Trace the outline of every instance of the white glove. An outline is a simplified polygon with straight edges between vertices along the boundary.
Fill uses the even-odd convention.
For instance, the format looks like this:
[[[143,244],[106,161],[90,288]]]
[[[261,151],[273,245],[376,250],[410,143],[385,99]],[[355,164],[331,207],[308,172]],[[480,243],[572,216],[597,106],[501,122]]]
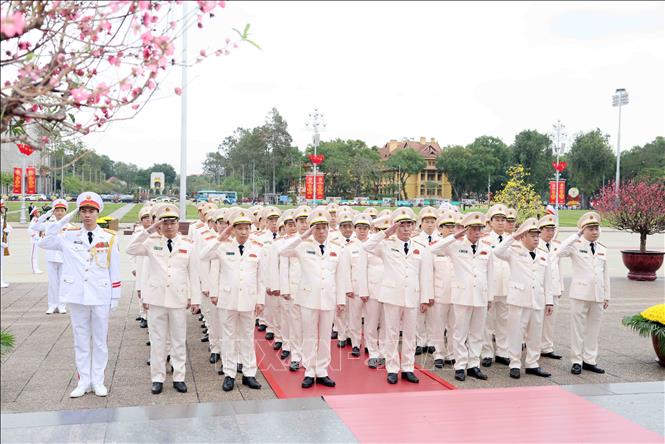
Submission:
[[[45,222],[53,213],[54,211],[53,207],[52,209],[51,209],[42,215],[38,218],[38,222],[41,223]]]
[[[71,212],[67,214],[59,221],[49,226],[46,233],[47,235],[52,233],[57,235],[63,227],[78,213],[78,209],[76,209]]]
[[[118,305],[118,299],[112,299],[110,305],[111,311],[115,311],[117,309]]]

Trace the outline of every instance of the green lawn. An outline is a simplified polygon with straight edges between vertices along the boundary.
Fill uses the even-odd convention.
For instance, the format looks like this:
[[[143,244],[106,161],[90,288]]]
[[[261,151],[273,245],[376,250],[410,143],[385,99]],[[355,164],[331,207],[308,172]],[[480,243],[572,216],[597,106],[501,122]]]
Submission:
[[[140,210],[143,206],[143,204],[137,204],[119,221],[122,223],[133,223],[138,222],[138,214]],[[195,204],[188,202],[186,210],[186,215],[187,219],[197,219],[197,212]]]

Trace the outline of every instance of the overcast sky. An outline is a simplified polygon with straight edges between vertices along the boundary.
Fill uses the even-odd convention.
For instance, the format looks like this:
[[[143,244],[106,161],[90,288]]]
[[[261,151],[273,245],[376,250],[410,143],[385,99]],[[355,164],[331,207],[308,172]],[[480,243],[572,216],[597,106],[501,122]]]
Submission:
[[[517,132],[527,128],[551,133],[553,124],[560,118],[570,136],[599,127],[611,136],[610,142],[616,150],[618,111],[610,105],[615,88],[627,88],[631,102],[622,112],[622,149],[665,135],[664,45],[665,11],[664,2],[489,2],[249,2],[231,1],[207,27],[190,31],[190,55],[233,36],[231,29],[251,22],[252,36],[262,49],[244,45],[227,57],[212,58],[189,70],[188,174],[200,173],[205,153],[215,150],[220,142],[237,128],[259,126],[273,106],[286,118],[295,144],[302,150],[312,138],[304,123],[309,112],[318,106],[328,125],[321,139],[360,139],[378,147],[391,139],[433,137],[442,145],[467,144],[480,135],[498,136],[509,145]],[[179,68],[170,71],[154,99],[134,120],[115,122],[105,132],[87,136],[85,141],[99,153],[144,167],[165,161],[180,169],[180,99],[172,90],[181,83]]]

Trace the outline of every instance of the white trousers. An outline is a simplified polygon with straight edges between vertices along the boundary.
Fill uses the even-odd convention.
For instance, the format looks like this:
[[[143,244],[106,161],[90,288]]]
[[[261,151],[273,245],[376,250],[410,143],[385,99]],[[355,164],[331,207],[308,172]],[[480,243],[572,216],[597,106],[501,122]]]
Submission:
[[[376,299],[370,297],[365,305],[365,317],[364,330],[365,344],[368,349],[369,357],[373,359],[385,357],[384,349],[386,332],[383,304]]]
[[[417,308],[409,308],[386,303],[383,303],[386,333],[386,339],[384,349],[386,360],[386,367],[387,373],[397,373],[400,369],[404,372],[414,372],[416,338]],[[398,351],[400,322],[402,327],[401,365],[400,362],[400,356]]]
[[[60,282],[62,270],[62,263],[56,262],[47,261],[48,285],[48,309],[63,308],[64,304],[61,305],[59,302],[59,294]]]
[[[31,250],[31,267],[32,273],[40,273],[41,271],[39,268],[39,248],[34,241],[33,243],[32,241]]]
[[[487,311],[487,307],[477,307],[453,304],[454,318],[455,319],[453,331],[453,350],[455,361],[454,370],[463,370],[469,368],[479,367],[479,359],[483,343],[483,339],[484,325]]]
[[[598,339],[600,328],[603,309],[603,302],[584,301],[570,298],[571,324],[571,360],[573,364],[582,364],[582,362],[593,365],[597,365],[598,345]]]
[[[272,296],[266,294],[265,299],[264,311],[263,315],[267,326],[266,332],[272,332],[274,335],[274,342],[283,342],[281,330],[281,308],[279,300],[282,299],[281,296]]]
[[[429,316],[429,310],[423,314],[419,309],[417,313],[416,330],[416,345],[423,347],[430,345],[430,340],[428,324]]]
[[[331,360],[331,343],[330,334],[335,316],[335,310],[325,310],[311,309],[300,306],[303,330],[303,342],[302,351],[306,377],[323,377],[328,376],[328,370]]]
[[[296,305],[292,294],[290,301],[280,297],[281,311],[281,330],[283,342],[282,349],[290,351],[291,355],[290,360],[293,362],[300,362],[302,358],[302,344],[303,338],[301,312],[300,306]]]
[[[508,321],[511,328],[509,332],[509,346],[510,368],[521,368],[522,345],[524,340],[526,340],[526,349],[525,368],[536,368],[540,366],[538,362],[540,355],[544,313],[544,309],[538,310],[508,304]]]
[[[77,370],[79,375],[79,384],[87,387],[104,384],[104,374],[108,359],[107,339],[110,305],[85,305],[72,303],[68,305],[71,318]]]
[[[209,301],[210,307],[207,317],[207,323],[209,342],[210,349],[210,353],[221,353],[221,331],[219,317],[219,309]],[[204,296],[203,299],[207,299]]]
[[[435,348],[434,359],[453,360],[453,351],[452,340],[454,321],[454,313],[452,304],[444,304],[435,302],[427,311],[431,316],[428,320],[432,332],[430,342]]]
[[[148,326],[151,346],[150,355],[151,378],[152,382],[164,382],[166,375],[166,362],[167,354],[170,354],[170,362],[174,369],[173,376],[173,382],[185,382],[186,344],[187,308],[172,308],[150,305],[148,311]]]
[[[509,327],[508,320],[508,306],[506,296],[495,296],[494,300],[486,316],[486,325],[484,331],[484,339],[481,354],[482,358],[498,356],[504,357],[508,357],[509,353],[508,336],[508,331]],[[494,343],[491,337],[494,336]]]
[[[0,282],[3,286],[7,283],[4,280],[4,271],[5,263],[4,248],[0,246]]]
[[[551,316],[544,316],[542,337],[541,346],[541,353],[549,353],[554,351],[554,341],[555,327],[560,297],[555,296],[553,300],[554,300],[553,310]]]
[[[358,294],[351,298],[347,297],[346,300],[347,305],[345,311],[348,311],[347,320],[347,336],[351,339],[353,347],[361,347],[363,309],[365,304]]]
[[[243,366],[242,370],[244,376],[251,377],[255,377],[257,370],[256,354],[254,348],[254,324],[255,316],[253,311],[242,311],[219,309],[219,320],[222,331],[222,362],[225,376],[236,378],[238,359]]]
[[[350,337],[348,327],[348,306],[342,313],[341,315],[335,312],[334,319],[334,326],[331,330],[338,332],[338,340],[345,340]]]

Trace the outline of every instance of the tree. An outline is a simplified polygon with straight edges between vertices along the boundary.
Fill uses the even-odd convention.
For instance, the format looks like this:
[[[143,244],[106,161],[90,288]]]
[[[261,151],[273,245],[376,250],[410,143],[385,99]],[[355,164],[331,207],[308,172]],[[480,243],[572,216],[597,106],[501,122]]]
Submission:
[[[395,151],[386,162],[386,166],[393,170],[397,177],[397,179],[401,184],[401,188],[402,196],[399,197],[406,200],[407,196],[405,188],[408,175],[417,174],[425,168],[427,164],[423,157],[417,152],[411,148],[408,148]]]
[[[509,207],[514,208],[518,211],[518,219],[522,221],[530,217],[540,217],[543,212],[543,207],[540,196],[536,192],[532,183],[528,181],[529,174],[522,165],[516,165],[509,168],[507,172],[508,176],[508,180],[503,189],[498,192],[494,197],[494,201],[498,203],[502,203]]]
[[[524,130],[516,135],[515,140],[511,148],[514,164],[522,164],[526,170],[530,173],[529,178],[530,182],[534,185],[536,191],[542,196],[546,191],[549,179],[551,177],[553,170],[551,166],[552,156],[551,139],[546,135],[534,130]]]
[[[636,146],[629,151],[622,153],[620,166],[621,170],[621,179],[635,179],[640,181],[665,183],[665,138],[660,136],[642,147]]]
[[[210,152],[206,154],[206,158],[203,163],[203,173],[208,176],[212,177],[215,184],[219,184],[221,178],[224,174],[224,157],[218,152]]]
[[[582,197],[582,206],[587,207],[588,198],[597,191],[605,179],[611,178],[615,167],[615,160],[614,155],[608,143],[608,136],[601,133],[600,128],[590,132],[578,135],[575,140],[567,157],[570,163],[569,167],[571,176],[579,189]]]
[[[467,147],[461,146],[450,146],[443,149],[442,153],[437,158],[436,164],[439,170],[445,173],[452,186],[453,192],[458,201],[474,187],[474,176],[472,172],[473,162],[471,151]]]
[[[225,2],[201,1],[181,20],[176,1],[114,1],[108,2],[86,1],[17,1],[1,0],[0,5],[0,39],[3,49],[0,58],[3,74],[3,84],[0,99],[0,142],[23,142],[39,149],[48,141],[48,136],[33,137],[41,129],[49,132],[56,128],[62,130],[64,136],[76,133],[85,134],[103,127],[111,120],[131,117],[150,99],[165,71],[172,65],[198,63],[210,54],[227,55],[242,40],[256,45],[248,39],[249,25],[241,32],[236,30],[239,37],[236,41],[227,40],[221,47],[214,49],[201,49],[196,61],[176,60],[174,42],[184,29],[196,23],[201,29],[205,17],[210,17]],[[36,130],[27,129],[26,124],[31,124]],[[181,93],[181,88],[176,88],[175,94]]]

